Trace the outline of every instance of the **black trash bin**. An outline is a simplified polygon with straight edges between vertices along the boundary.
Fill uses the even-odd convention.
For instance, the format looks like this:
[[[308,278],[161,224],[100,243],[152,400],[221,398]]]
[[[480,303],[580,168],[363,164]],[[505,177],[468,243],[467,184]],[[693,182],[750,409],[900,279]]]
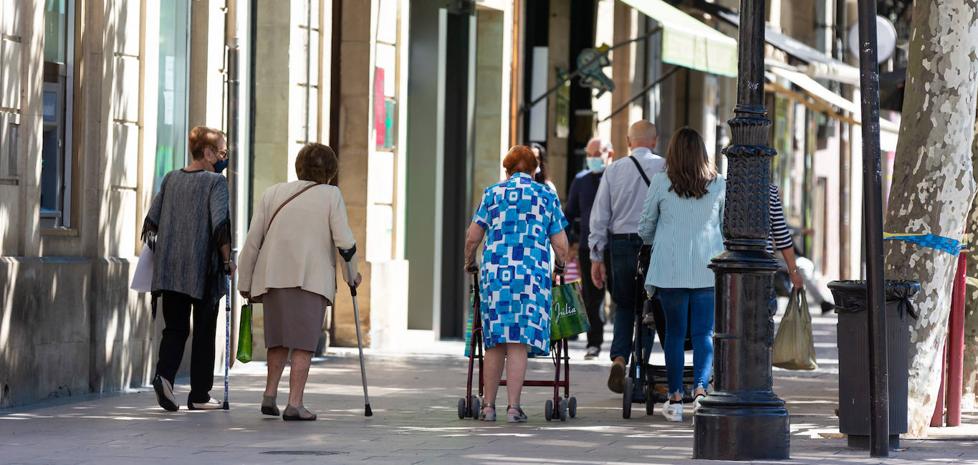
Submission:
[[[868,313],[866,309],[866,281],[833,281],[828,285],[833,295],[838,316],[837,331],[837,341],[839,364],[839,415],[840,431],[848,436],[848,446],[868,449],[870,432],[870,371],[868,325]],[[907,432],[908,371],[910,318],[917,318],[911,298],[921,289],[917,281],[889,281],[885,282],[889,387],[889,427],[891,448],[899,447],[899,435]]]

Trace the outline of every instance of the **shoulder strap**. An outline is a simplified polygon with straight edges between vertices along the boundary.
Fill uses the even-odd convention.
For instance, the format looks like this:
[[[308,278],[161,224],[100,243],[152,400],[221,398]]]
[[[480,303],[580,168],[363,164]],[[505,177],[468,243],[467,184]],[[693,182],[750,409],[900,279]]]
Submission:
[[[636,168],[639,172],[646,186],[650,186],[650,180],[645,172],[641,166],[639,161],[633,156],[626,157],[630,159],[634,164]]]
[[[274,220],[280,211],[289,203],[297,197],[308,190],[319,185],[318,183],[307,186],[290,197],[286,200],[276,209],[268,223],[265,230],[266,236]]]

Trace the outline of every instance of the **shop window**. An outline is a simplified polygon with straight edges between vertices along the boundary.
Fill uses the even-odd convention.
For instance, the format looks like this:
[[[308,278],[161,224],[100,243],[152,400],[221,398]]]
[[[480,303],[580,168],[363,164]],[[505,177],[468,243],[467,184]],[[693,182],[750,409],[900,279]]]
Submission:
[[[0,113],[0,181],[9,180],[14,180],[18,177],[17,160],[17,150],[19,127],[16,121],[17,114],[4,113]]]
[[[170,171],[183,167],[187,162],[188,109],[189,35],[189,0],[175,0],[160,3],[159,18],[160,24],[159,35],[159,73],[157,125],[157,141],[154,174],[154,194],[159,191],[163,177]]]
[[[43,72],[42,105],[42,148],[40,198],[40,214],[41,226],[45,228],[70,228],[72,165],[71,155],[74,48],[74,0],[46,0],[44,14],[44,34],[45,38]]]

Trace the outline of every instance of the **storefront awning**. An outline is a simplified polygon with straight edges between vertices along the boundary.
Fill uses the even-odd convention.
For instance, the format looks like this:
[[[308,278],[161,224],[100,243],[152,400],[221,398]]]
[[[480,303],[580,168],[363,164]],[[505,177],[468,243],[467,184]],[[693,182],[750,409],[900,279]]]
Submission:
[[[737,77],[737,44],[735,40],[714,29],[662,0],[621,0],[626,4],[645,15],[657,21],[662,28],[662,61],[668,63],[713,74],[731,77]]]
[[[827,79],[851,85],[859,86],[859,71],[856,67],[849,65],[844,62],[826,55],[822,52],[776,30],[769,25],[765,25],[765,41],[774,47],[808,64],[803,69],[809,76],[819,79]],[[706,12],[715,15],[732,26],[739,27],[739,15],[714,4],[700,4],[699,6]]]
[[[824,112],[830,116],[855,124],[861,124],[861,109],[858,104],[828,89],[806,74],[788,68],[776,63],[768,62],[768,80],[775,82],[780,78],[789,81],[810,96],[823,104],[816,110]],[[895,151],[897,138],[899,131],[899,125],[894,122],[880,117],[881,149],[885,151]],[[790,90],[776,87],[774,90],[790,97],[796,97]],[[849,114],[847,115],[835,115],[833,107]]]

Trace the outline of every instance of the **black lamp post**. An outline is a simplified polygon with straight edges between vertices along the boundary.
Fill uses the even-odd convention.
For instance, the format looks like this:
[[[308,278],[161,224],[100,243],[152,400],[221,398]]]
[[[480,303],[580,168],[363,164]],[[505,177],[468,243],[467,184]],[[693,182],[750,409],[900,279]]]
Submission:
[[[694,458],[724,460],[785,459],[789,457],[789,417],[783,401],[772,390],[771,348],[774,334],[773,316],[777,308],[772,278],[779,265],[765,249],[770,229],[769,206],[769,186],[771,178],[771,160],[776,153],[768,144],[771,123],[763,106],[765,0],[741,0],[740,19],[738,104],[735,109],[735,116],[729,123],[732,135],[731,145],[724,150],[728,164],[724,220],[725,252],[713,260],[712,268],[716,279],[716,315],[714,373],[714,391],[704,399],[695,419],[694,438]]]

